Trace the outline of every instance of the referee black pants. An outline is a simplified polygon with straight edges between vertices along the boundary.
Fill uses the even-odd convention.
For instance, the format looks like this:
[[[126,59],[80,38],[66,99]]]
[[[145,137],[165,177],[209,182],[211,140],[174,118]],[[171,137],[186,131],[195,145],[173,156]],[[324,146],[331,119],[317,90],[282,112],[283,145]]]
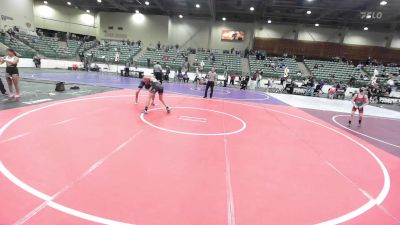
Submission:
[[[204,93],[204,98],[207,98],[208,93],[208,89],[211,88],[210,94],[210,98],[212,98],[213,94],[214,85],[215,85],[214,81],[208,81],[206,85],[205,94]]]
[[[163,81],[162,72],[155,72],[154,74],[156,79],[162,84]]]
[[[6,94],[6,90],[3,83],[1,79],[0,80],[0,91],[2,94]]]

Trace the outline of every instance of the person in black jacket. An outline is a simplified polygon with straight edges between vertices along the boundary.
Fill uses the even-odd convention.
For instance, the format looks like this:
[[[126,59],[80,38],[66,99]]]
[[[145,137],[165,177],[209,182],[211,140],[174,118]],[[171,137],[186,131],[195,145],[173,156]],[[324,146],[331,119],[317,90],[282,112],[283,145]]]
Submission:
[[[6,90],[2,81],[0,77],[0,92],[4,95],[8,94],[6,92]]]

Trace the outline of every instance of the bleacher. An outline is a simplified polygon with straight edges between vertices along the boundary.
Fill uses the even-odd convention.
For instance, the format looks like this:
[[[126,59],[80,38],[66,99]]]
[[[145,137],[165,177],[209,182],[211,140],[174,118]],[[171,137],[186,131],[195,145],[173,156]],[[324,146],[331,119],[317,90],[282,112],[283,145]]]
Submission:
[[[34,49],[38,52],[47,57],[52,58],[71,59],[75,57],[79,48],[81,44],[79,41],[71,40],[66,41],[68,42],[63,42],[59,41],[55,38],[51,37],[40,36],[36,36],[20,33],[18,35],[19,39]]]
[[[396,74],[399,75],[400,71],[400,67],[387,67],[380,65],[382,66],[368,66],[364,67],[364,69],[369,75],[373,75],[375,68],[379,71],[379,75],[384,75],[386,73],[392,74]]]
[[[234,72],[238,74],[242,74],[241,57],[237,55],[233,54],[223,54],[218,52],[220,51],[216,50],[212,50],[209,52],[197,52],[196,54],[196,58],[199,63],[202,61],[205,63],[204,70],[207,71],[211,69],[214,66],[218,74],[219,73],[223,73],[225,71],[226,65],[228,69],[228,73]],[[211,60],[211,52],[215,57],[215,61],[214,64]]]
[[[21,57],[29,58],[33,58],[37,53],[36,51],[18,40],[9,36],[0,36],[0,42],[9,47],[14,49]]]
[[[120,43],[114,43],[110,44],[106,44],[100,45],[93,49],[88,50],[94,54],[93,59],[98,62],[115,62],[115,60],[117,52],[119,52],[119,62],[121,63],[125,63],[133,57],[140,52],[141,48],[137,46],[130,46]]]
[[[97,41],[91,41],[87,42],[84,42],[83,45],[82,43],[78,49],[78,53],[87,51],[95,47],[96,47]]]
[[[314,60],[309,60],[305,59],[304,62],[305,64],[311,72],[315,77],[315,78],[319,80],[324,79],[322,80],[329,81],[338,80],[348,82],[351,77],[351,76],[355,76],[355,78],[359,78],[362,72],[353,65],[348,65],[347,63],[339,62],[328,61]]]
[[[267,57],[266,58],[265,60],[257,60],[256,57],[251,55],[250,57],[249,55],[250,70],[252,74],[257,70],[262,71],[265,77],[278,78],[283,76],[283,71],[286,66],[289,68],[289,75],[293,77],[297,76],[297,73],[301,71],[300,70],[296,61],[292,58]]]
[[[166,51],[162,49],[149,49],[135,62],[137,62],[139,66],[147,66],[147,59],[150,59],[150,64],[151,66],[158,62],[164,67],[168,66],[172,69],[177,69],[181,68],[183,63],[185,60],[185,56],[181,54],[182,50],[170,49]]]

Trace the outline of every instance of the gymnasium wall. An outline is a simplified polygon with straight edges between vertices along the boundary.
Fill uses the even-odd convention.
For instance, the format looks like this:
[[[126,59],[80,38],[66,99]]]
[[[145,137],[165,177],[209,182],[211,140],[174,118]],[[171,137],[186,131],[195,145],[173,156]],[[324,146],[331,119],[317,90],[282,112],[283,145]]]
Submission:
[[[363,31],[349,30],[346,34],[344,40],[344,44],[357,45],[361,45],[376,46],[385,47],[387,41],[386,38],[389,34],[387,33],[382,33],[367,31]]]
[[[340,29],[299,25],[288,25],[260,23],[244,23],[204,20],[171,18],[167,16],[147,15],[132,13],[117,13],[103,12],[92,14],[70,7],[50,4],[45,6],[41,1],[35,1],[34,7],[28,4],[33,0],[0,0],[7,7],[1,7],[0,12],[6,12],[13,15],[25,15],[18,17],[15,21],[24,21],[29,19],[29,12],[15,13],[11,10],[4,10],[8,7],[17,10],[33,8],[35,9],[30,13],[36,27],[97,36],[98,39],[141,40],[145,46],[154,45],[160,40],[163,44],[179,45],[183,47],[227,49],[235,48],[240,49],[251,48],[254,42],[254,38],[265,38],[297,40],[311,42],[342,43],[348,45],[356,45],[385,47],[389,38],[392,34],[369,31]],[[221,33],[223,29],[240,30],[245,32],[246,36],[244,42],[229,42],[221,41]],[[391,48],[400,48],[400,34],[395,34],[391,44]],[[14,5],[24,3],[24,7]]]
[[[212,20],[205,20],[185,19],[171,18],[169,21],[169,38],[168,42],[171,44],[178,44],[184,47],[202,48],[223,49],[229,49],[233,48],[238,49],[244,49],[251,46],[253,42],[253,37],[254,25],[247,23],[219,22],[213,23]],[[221,38],[222,31],[226,29],[229,30],[237,30],[246,32],[244,41],[228,42],[230,41],[222,41]]]
[[[282,25],[268,24],[260,25],[260,24],[256,26],[255,33],[255,37],[264,38],[272,38],[289,39],[293,39],[295,38],[295,34],[294,30],[296,30],[296,26],[286,25]]]
[[[0,0],[0,14],[2,18],[0,21],[0,29],[9,27],[18,26],[22,29],[27,30],[34,30],[33,15],[33,0]]]
[[[33,9],[34,15],[34,23],[38,29],[39,28],[61,31],[66,32],[71,32],[81,34],[94,36],[98,36],[98,29],[100,22],[100,17],[94,14],[90,13],[86,13],[85,11],[77,9],[71,7],[67,7],[49,4],[50,5],[46,5],[41,2],[36,2]]]
[[[184,20],[176,18],[171,18],[169,21],[169,31],[168,42],[173,45],[178,44],[183,47],[202,48],[209,48],[210,28],[211,20],[204,20],[186,19]]]
[[[338,29],[334,29],[317,27],[313,26],[314,27],[302,27],[299,31],[298,40],[307,41],[321,42],[325,42],[340,43],[341,37],[341,35],[344,35],[342,31]]]
[[[122,13],[100,12],[99,15],[101,22],[100,27],[99,34],[98,38],[103,39],[114,39],[125,40],[129,39],[134,41],[141,40],[144,46],[146,46],[151,44],[154,45],[159,41],[162,43],[168,43],[168,38],[169,16],[149,15],[130,13]],[[122,30],[118,29],[122,27]]]
[[[396,33],[398,34],[395,34],[392,40],[392,44],[391,47],[394,48],[400,49],[400,33]]]

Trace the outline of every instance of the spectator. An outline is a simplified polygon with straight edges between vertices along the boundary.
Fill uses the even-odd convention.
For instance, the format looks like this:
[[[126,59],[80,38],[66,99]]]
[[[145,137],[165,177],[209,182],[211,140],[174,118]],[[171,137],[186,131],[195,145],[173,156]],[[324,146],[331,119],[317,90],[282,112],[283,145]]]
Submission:
[[[185,71],[185,73],[183,75],[183,81],[184,83],[188,83],[189,81],[189,77],[187,71]]]
[[[167,65],[166,70],[164,81],[165,79],[168,83],[169,80],[169,77],[171,70],[169,66],[168,67]]]
[[[286,79],[289,75],[290,71],[288,67],[289,66],[285,66],[284,71],[284,76]]]
[[[36,54],[33,58],[33,62],[34,62],[36,68],[40,68],[41,66],[41,58],[37,55]]]
[[[227,87],[228,80],[229,78],[228,72],[228,68],[226,65],[224,72],[223,77],[224,75],[224,85],[222,86]]]
[[[205,64],[203,60],[200,62],[200,69],[201,75],[204,70],[204,68]]]
[[[315,80],[313,76],[310,76],[306,84],[307,89],[306,90],[305,95],[309,94],[312,98],[314,96],[314,92]]]
[[[236,78],[236,75],[233,71],[230,77],[230,85],[234,85],[233,86],[236,84],[234,83]]]
[[[4,95],[6,96],[7,94],[6,90],[2,81],[0,77],[0,92]]]
[[[354,75],[352,75],[349,81],[349,86],[354,87],[355,87],[356,83],[356,77],[355,79]]]
[[[256,80],[257,84],[256,82],[256,88],[260,88],[261,86],[262,75],[261,74],[262,72],[258,74]]]
[[[248,73],[243,80],[241,82],[241,88],[239,89],[244,90],[248,89],[247,88],[248,82],[250,81],[250,77]]]
[[[329,99],[333,99],[335,95],[336,91],[336,88],[333,86],[331,86],[328,91],[328,97]]]
[[[156,79],[162,84],[163,79],[162,78],[162,68],[159,62],[156,62],[156,63],[153,68],[153,72]]]
[[[150,58],[147,58],[147,67],[149,68],[151,66],[151,62]]]

